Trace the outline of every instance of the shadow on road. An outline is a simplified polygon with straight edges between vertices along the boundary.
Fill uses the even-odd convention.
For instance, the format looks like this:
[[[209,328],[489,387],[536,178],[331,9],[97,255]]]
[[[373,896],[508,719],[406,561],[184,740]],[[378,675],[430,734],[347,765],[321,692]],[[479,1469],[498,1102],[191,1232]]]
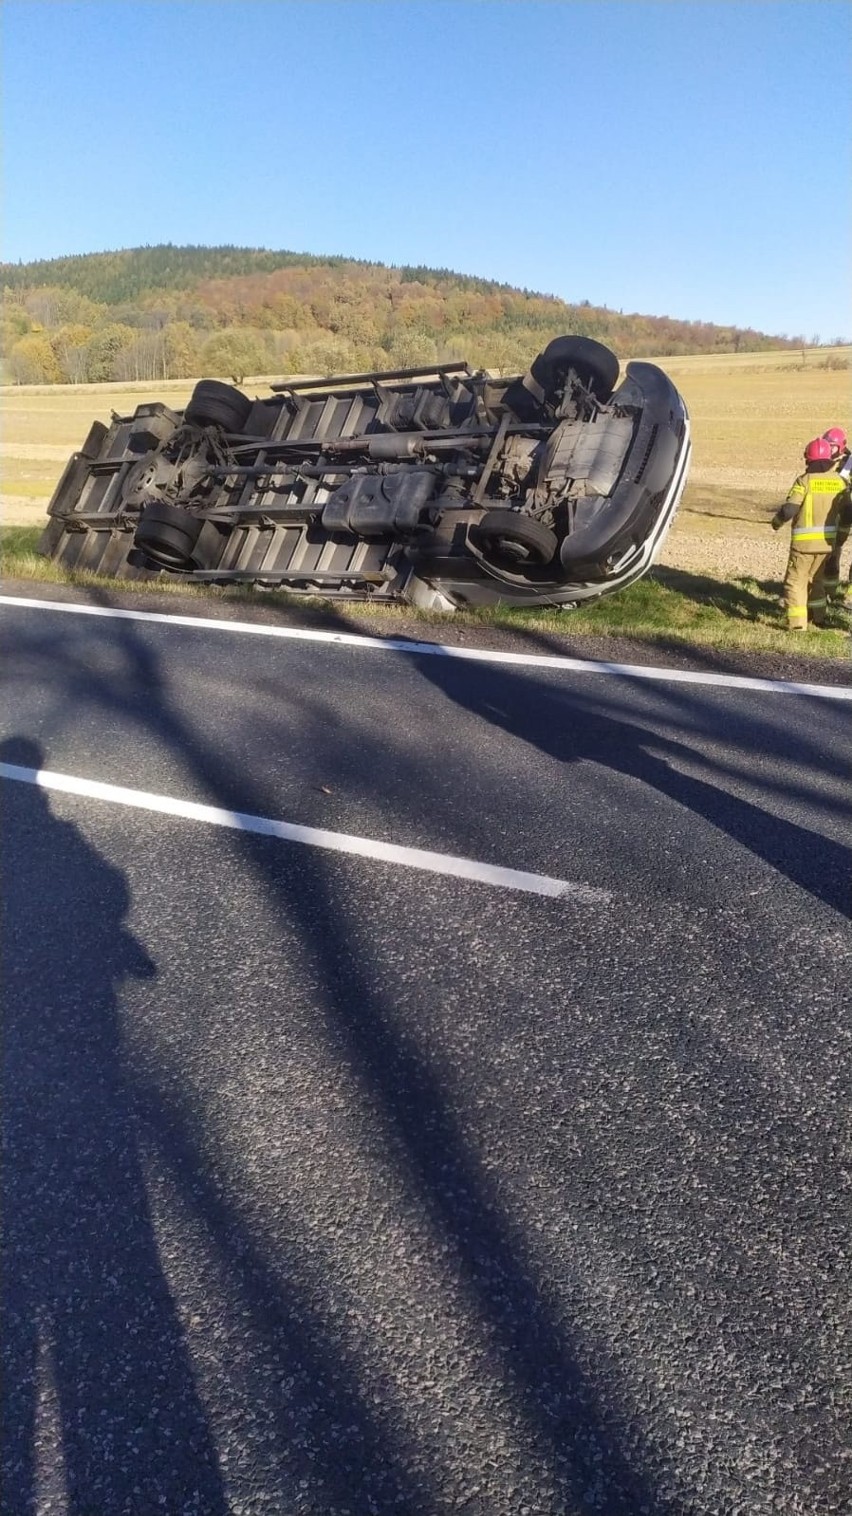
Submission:
[[[295,925],[314,967],[318,1006],[333,1030],[346,1069],[367,1092],[386,1136],[387,1154],[444,1239],[472,1316],[491,1344],[492,1370],[523,1421],[530,1459],[539,1468],[553,1508],[577,1516],[606,1509],[610,1516],[633,1516],[643,1508],[663,1516],[672,1508],[651,1483],[640,1433],[582,1365],[570,1329],[552,1312],[521,1232],[506,1213],[500,1195],[466,1138],[463,1123],[451,1108],[437,1072],[418,1048],[391,995],[381,989],[370,969],[370,947],[351,926],[345,891],[320,853],[303,849],[296,866],[281,867],[281,848],[267,839],[237,834],[233,842],[287,929]],[[283,1468],[300,1479],[323,1516],[345,1509],[406,1513],[449,1511],[458,1507],[430,1485],[422,1466],[415,1472],[410,1448],[359,1390],[356,1367],[296,1291],[287,1299],[262,1263],[260,1251],[227,1201],[203,1151],[203,1118],[187,1096],[177,1101],[155,1080],[133,1094],[162,1164],[172,1172],[187,1205],[202,1223],[247,1310],[255,1340],[264,1351],[301,1366],[304,1388],[297,1405],[282,1391],[273,1409]],[[228,766],[183,718],[153,649],[156,642],[127,621],[111,628],[125,655],[122,678],[101,676],[66,646],[56,654],[67,667],[71,708],[80,700],[164,745],[218,806],[264,815],[275,812],[270,796]],[[123,1101],[128,1079],[116,1055],[104,1073],[113,1087],[107,1110]],[[138,1289],[138,1269],[130,1256],[116,1261],[123,1293]],[[143,1338],[137,1367],[150,1375],[161,1354],[158,1342]],[[97,1080],[87,1078],[79,1102],[80,1115],[99,1098]],[[55,986],[54,1015],[66,1019],[65,990]],[[79,1181],[69,1175],[65,1208],[80,1199]],[[96,1432],[84,1421],[88,1458],[95,1458]],[[101,936],[87,952],[99,962],[109,950]],[[25,1444],[31,1428],[18,1412],[19,1435]],[[442,665],[428,674],[451,680],[453,674]],[[294,1443],[307,1450],[294,1469]],[[217,1512],[218,1489],[203,1510]],[[104,920],[95,920],[92,931],[104,934]],[[125,1113],[118,1128],[130,1140]]]
[[[60,1439],[68,1495],[55,1506],[74,1514],[164,1510],[210,1516],[227,1513],[216,1454],[153,1232],[134,1112],[133,1081],[125,1067],[116,993],[126,977],[153,978],[157,968],[125,925],[130,896],[124,875],[100,856],[75,825],[54,818],[44,793],[30,783],[7,785],[4,802],[3,927],[6,1011],[4,1045],[3,1510],[21,1516],[46,1508],[38,1488],[34,1438],[46,1405],[48,1434]],[[0,761],[32,770],[44,765],[39,745],[14,737],[0,744]]]
[[[460,707],[567,765],[586,759],[638,781],[722,831],[793,884],[842,915],[850,914],[850,851],[840,843],[779,816],[732,793],[723,774],[717,784],[682,769],[696,766],[696,749],[630,721],[603,715],[583,693],[565,691],[540,679],[482,665],[472,679],[469,669],[453,661],[426,657],[420,661],[420,673]],[[685,704],[689,696],[669,696]]]

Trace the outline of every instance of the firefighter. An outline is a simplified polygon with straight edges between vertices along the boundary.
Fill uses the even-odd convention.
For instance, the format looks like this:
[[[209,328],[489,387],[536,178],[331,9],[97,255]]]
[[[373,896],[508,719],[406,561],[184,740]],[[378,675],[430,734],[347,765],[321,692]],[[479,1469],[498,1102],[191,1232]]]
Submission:
[[[808,443],[804,453],[805,471],[795,481],[784,503],[772,518],[773,529],[778,530],[786,521],[792,521],[791,545],[784,586],[788,630],[806,631],[809,617],[815,626],[824,625],[826,610],[824,583],[825,569],[833,547],[840,548],[848,535],[852,512],[847,481],[834,470],[831,443],[821,436]]]
[[[840,583],[841,567],[841,545],[838,541],[832,550],[824,574],[824,582],[827,599],[829,603],[833,601],[842,602],[846,599],[852,605],[852,571],[850,571],[850,583],[844,589]],[[848,484],[852,475],[852,457],[848,448],[846,431],[839,427],[832,427],[822,434],[824,440],[828,441],[832,449],[832,466],[840,476],[846,480]]]

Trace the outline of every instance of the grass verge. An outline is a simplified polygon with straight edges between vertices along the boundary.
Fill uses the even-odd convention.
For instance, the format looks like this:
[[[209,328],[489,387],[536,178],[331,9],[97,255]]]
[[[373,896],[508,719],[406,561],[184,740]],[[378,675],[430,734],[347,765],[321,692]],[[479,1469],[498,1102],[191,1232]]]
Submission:
[[[743,577],[723,579],[660,567],[639,582],[592,605],[571,610],[494,607],[455,613],[453,627],[514,629],[572,636],[629,638],[672,645],[711,647],[719,650],[793,653],[836,659],[849,656],[849,613],[832,610],[827,631],[811,630],[806,637],[791,637],[780,622],[780,582]],[[261,600],[252,588],[200,586],[163,576],[153,580],[130,582],[62,569],[36,553],[41,527],[7,527],[0,529],[0,563],[4,577],[85,586],[95,585],[121,593],[170,593],[232,602],[253,601],[269,608],[277,605],[308,614],[326,609],[327,602],[264,590]],[[439,624],[446,619],[442,614],[367,602],[335,606],[335,612],[351,620],[386,621],[390,631],[397,620]]]

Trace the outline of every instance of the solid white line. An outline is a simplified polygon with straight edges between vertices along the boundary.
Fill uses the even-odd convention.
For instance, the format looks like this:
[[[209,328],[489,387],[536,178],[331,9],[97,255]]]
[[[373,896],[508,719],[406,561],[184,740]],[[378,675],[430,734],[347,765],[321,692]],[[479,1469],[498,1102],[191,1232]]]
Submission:
[[[233,829],[270,836],[331,851],[350,854],[486,884],[551,897],[569,897],[585,904],[606,904],[611,898],[609,891],[546,876],[449,855],[281,821],[53,772],[0,763],[0,777],[54,790]]]
[[[811,684],[641,665],[637,666],[551,655],[540,655],[458,647],[400,639],[387,639],[357,634],[285,627],[215,618],[186,616],[0,595],[0,604],[86,615],[167,624],[202,630],[210,630],[350,646],[361,649],[421,656],[434,656],[485,663],[567,670],[575,673],[608,675],[631,679],[642,679],[750,690],[844,701],[852,701],[852,687]]]

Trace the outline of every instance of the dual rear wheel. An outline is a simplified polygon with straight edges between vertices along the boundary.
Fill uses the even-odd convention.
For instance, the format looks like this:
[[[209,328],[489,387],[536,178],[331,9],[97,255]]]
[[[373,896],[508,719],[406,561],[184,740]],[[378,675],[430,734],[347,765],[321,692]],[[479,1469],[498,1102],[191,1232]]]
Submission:
[[[216,425],[229,432],[238,432],[244,427],[254,403],[235,387],[216,380],[202,380],[196,386],[184,413],[187,421],[196,426]]]
[[[160,567],[174,571],[200,566],[194,559],[194,553],[203,525],[202,521],[184,509],[164,501],[153,501],[144,508],[134,535],[135,546],[149,559]]]

